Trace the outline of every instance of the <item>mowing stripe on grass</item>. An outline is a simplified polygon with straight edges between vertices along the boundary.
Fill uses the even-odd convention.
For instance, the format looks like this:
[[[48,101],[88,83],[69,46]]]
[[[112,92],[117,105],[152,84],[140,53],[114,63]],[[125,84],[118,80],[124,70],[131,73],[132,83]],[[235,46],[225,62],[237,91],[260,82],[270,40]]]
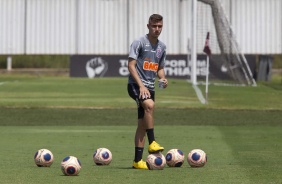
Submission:
[[[281,183],[282,179],[280,171],[282,170],[280,161],[282,156],[282,146],[279,141],[282,139],[282,128],[275,126],[195,126],[191,125],[187,126],[175,126],[169,125],[156,127],[156,138],[165,148],[164,155],[169,149],[176,148],[181,149],[184,153],[186,158],[189,151],[194,148],[199,148],[204,150],[208,156],[208,163],[202,168],[190,168],[186,160],[181,168],[174,169],[167,167],[162,171],[138,171],[130,169],[134,152],[134,144],[133,142],[135,127],[117,125],[119,126],[0,126],[0,133],[1,135],[0,144],[4,148],[0,150],[1,162],[0,169],[2,183],[36,183],[36,181],[44,181],[44,183],[66,183],[67,178],[62,176],[60,169],[60,162],[66,155],[71,154],[79,157],[83,164],[83,168],[80,176],[75,178],[76,183],[89,183],[85,181],[108,183],[143,183],[136,175],[142,173],[143,177],[150,181],[155,181],[156,175],[159,178],[158,183],[169,183],[173,182],[184,183]],[[109,148],[113,154],[113,161],[109,167],[95,167],[92,160],[92,155],[94,151],[98,146],[104,146]],[[35,151],[43,147],[48,148],[52,151],[55,157],[55,161],[51,168],[39,168],[35,166],[33,159]],[[101,130],[105,132],[98,133],[86,130]],[[57,131],[62,133],[43,132],[44,130]],[[144,160],[148,154],[144,152]],[[23,165],[25,169],[17,165]],[[39,130],[39,133],[33,130]],[[74,132],[78,130],[81,132]]]
[[[249,183],[281,183],[282,179],[281,173],[282,167],[280,162],[282,155],[282,147],[281,143],[282,135],[282,130],[280,127],[270,126],[219,126],[218,129],[222,132],[223,136],[223,140],[228,144],[232,151],[234,161],[230,160],[230,166],[241,166],[241,171],[245,173],[246,181],[248,177]]]
[[[1,134],[0,145],[4,148],[0,150],[1,162],[0,168],[1,176],[1,182],[6,183],[47,183],[108,183],[117,183],[122,184],[133,183],[138,184],[144,183],[144,178],[152,183],[215,183],[249,183],[249,179],[244,172],[245,171],[234,156],[233,149],[225,141],[225,136],[217,126],[177,126],[167,125],[167,126],[156,126],[156,138],[165,148],[164,155],[169,149],[176,148],[181,149],[185,155],[185,162],[181,168],[170,168],[167,166],[163,171],[147,171],[133,170],[131,166],[134,153],[134,137],[135,127],[129,126],[0,126],[0,132]],[[63,177],[60,168],[60,162],[65,156],[70,154],[78,157],[82,164],[82,170],[78,177]],[[208,158],[207,164],[202,168],[191,168],[188,164],[186,159],[189,151],[194,148],[200,148],[207,152]],[[55,158],[53,165],[49,168],[38,168],[34,163],[33,157],[36,150],[41,148],[46,148],[51,150]],[[102,146],[109,148],[113,155],[113,162],[107,167],[98,167],[94,165],[92,158],[95,149]],[[83,132],[90,129],[117,131],[103,134],[92,132]],[[61,134],[44,132],[45,129],[62,131]],[[44,131],[40,135],[32,130],[40,130]],[[143,160],[148,155],[147,151],[144,151]],[[73,133],[74,130],[84,130],[81,132],[77,132]],[[142,179],[136,177],[141,175]],[[25,166],[20,168],[18,165]],[[145,144],[147,149],[148,143]],[[26,132],[32,132],[27,134]]]

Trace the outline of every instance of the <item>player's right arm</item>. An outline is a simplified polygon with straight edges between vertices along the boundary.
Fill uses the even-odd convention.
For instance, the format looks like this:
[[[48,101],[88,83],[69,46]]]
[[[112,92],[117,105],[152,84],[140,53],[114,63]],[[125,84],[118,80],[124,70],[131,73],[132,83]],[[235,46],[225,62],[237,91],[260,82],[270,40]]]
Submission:
[[[139,96],[140,100],[142,98],[150,97],[150,94],[149,90],[145,87],[140,78],[136,69],[136,67],[137,61],[135,59],[131,58],[129,58],[128,61],[128,69],[131,75],[139,87],[140,92]]]

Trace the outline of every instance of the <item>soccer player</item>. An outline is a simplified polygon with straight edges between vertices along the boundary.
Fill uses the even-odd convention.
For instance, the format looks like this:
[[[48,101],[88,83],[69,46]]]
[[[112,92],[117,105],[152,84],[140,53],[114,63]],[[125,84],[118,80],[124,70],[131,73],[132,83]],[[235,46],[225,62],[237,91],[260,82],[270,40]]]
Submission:
[[[162,31],[163,25],[163,17],[157,13],[150,16],[147,26],[148,30],[148,34],[145,35],[136,40],[131,44],[129,53],[128,62],[129,75],[128,82],[128,95],[136,101],[138,108],[138,123],[135,135],[135,155],[133,163],[133,168],[140,169],[148,169],[146,163],[142,158],[145,142],[145,136],[147,135],[149,144],[148,151],[149,153],[153,153],[163,151],[164,147],[160,146],[155,140],[154,131],[154,119],[153,115],[154,111],[155,90],[155,79],[157,75],[160,80],[163,88],[167,88],[168,82],[165,76],[164,68],[166,55],[166,45],[158,39]]]

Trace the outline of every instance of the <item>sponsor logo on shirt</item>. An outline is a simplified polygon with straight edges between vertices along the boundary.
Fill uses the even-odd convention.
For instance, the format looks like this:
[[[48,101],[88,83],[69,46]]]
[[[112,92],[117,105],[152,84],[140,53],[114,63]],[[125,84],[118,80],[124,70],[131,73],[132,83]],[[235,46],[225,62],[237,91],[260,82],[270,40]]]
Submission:
[[[158,65],[159,67],[158,63],[148,62],[150,61],[144,61],[143,65],[143,69],[146,70],[152,71],[156,72],[158,69]]]

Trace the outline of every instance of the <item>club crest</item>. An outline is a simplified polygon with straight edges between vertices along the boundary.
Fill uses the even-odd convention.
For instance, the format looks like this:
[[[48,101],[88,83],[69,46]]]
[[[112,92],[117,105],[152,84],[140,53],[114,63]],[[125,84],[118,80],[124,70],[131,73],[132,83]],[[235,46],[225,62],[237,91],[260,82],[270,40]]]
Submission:
[[[157,58],[161,58],[162,51],[161,47],[158,47],[156,51],[156,54]]]

